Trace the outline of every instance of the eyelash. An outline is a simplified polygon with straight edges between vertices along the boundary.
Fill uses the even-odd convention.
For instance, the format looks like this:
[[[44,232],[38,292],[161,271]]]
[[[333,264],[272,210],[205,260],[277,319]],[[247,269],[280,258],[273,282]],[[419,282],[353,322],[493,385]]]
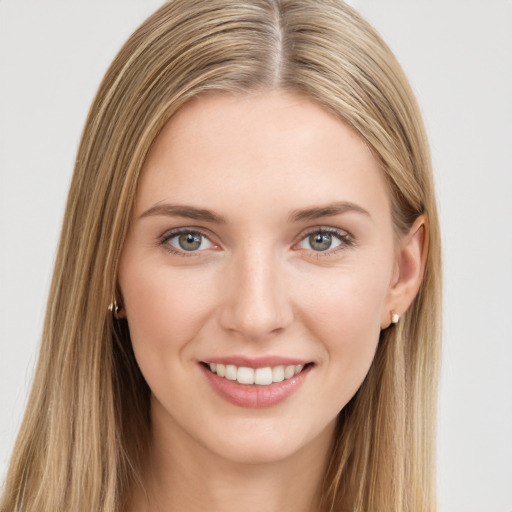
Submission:
[[[163,247],[166,251],[174,255],[185,257],[198,257],[202,251],[192,251],[188,252],[184,250],[179,250],[173,247],[169,242],[172,239],[182,234],[188,234],[197,235],[211,241],[209,237],[205,234],[199,230],[191,228],[179,228],[181,229],[176,229],[163,235],[159,240],[159,245]]]
[[[344,230],[333,228],[321,227],[317,227],[301,234],[298,242],[294,243],[294,248],[312,235],[316,234],[321,235],[331,235],[339,240],[340,244],[333,249],[328,249],[324,251],[315,251],[312,249],[305,249],[315,254],[318,257],[328,257],[348,248],[355,246],[355,239],[351,234]],[[208,236],[200,230],[189,228],[179,228],[166,233],[160,237],[158,245],[162,246],[169,253],[183,257],[198,257],[205,250],[199,251],[192,251],[188,252],[184,250],[179,250],[173,247],[168,241],[182,234],[188,234],[197,235],[205,238],[213,244]]]
[[[311,249],[309,250],[315,254],[317,258],[324,257],[328,257],[336,254],[339,252],[355,246],[355,238],[347,231],[334,228],[321,227],[319,228],[314,228],[302,234],[298,243],[294,244],[296,246],[312,235],[318,234],[319,235],[330,235],[337,238],[340,242],[338,246],[332,249],[328,249],[324,251],[315,251]]]

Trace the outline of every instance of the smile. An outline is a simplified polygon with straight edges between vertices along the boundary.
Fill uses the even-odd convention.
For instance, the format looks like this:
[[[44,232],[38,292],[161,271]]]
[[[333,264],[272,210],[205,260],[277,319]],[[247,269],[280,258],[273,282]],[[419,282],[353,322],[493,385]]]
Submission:
[[[201,362],[199,366],[211,387],[218,396],[239,407],[252,408],[259,408],[272,407],[286,400],[298,391],[315,365],[312,361],[308,363],[290,360],[284,361],[274,357],[262,358],[257,362],[235,357],[228,362]]]
[[[240,384],[264,386],[268,386],[274,383],[278,383],[290,379],[302,372],[306,365],[299,364],[297,365],[280,365],[272,367],[268,366],[259,368],[253,368],[241,366],[236,366],[231,364],[211,363],[205,363],[210,371],[218,376],[231,381],[236,381]]]

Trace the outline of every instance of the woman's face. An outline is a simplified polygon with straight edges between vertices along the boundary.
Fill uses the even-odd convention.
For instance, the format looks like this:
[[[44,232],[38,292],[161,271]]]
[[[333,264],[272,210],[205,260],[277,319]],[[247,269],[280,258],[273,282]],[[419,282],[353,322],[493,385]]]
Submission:
[[[119,280],[136,359],[152,393],[151,411],[153,428],[165,439],[232,460],[250,462],[278,461],[331,439],[336,416],[356,392],[368,372],[378,344],[380,329],[389,325],[399,271],[387,187],[379,167],[361,138],[340,120],[309,99],[282,91],[237,97],[229,94],[205,95],[189,103],[170,120],[153,145],[143,168],[130,231],[121,258]]]

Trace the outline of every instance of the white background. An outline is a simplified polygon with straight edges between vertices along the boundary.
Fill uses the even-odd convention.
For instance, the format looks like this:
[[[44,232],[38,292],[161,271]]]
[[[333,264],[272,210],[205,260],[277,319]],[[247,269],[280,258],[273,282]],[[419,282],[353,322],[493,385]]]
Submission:
[[[401,60],[422,106],[431,141],[443,231],[445,265],[445,307],[444,354],[440,401],[438,460],[441,512],[512,512],[512,4],[511,0],[353,0],[353,4],[375,25]],[[88,108],[104,71],[125,39],[163,0],[0,0],[0,465],[5,467],[22,414],[36,358],[46,298],[65,201],[78,142]]]

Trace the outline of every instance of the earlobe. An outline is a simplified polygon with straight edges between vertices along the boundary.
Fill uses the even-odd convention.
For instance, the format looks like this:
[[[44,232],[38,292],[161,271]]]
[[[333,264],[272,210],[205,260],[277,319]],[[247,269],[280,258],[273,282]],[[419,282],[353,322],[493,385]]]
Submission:
[[[109,304],[107,309],[111,312],[114,318],[118,320],[126,318],[126,312],[124,308],[118,304],[116,299],[114,298],[112,302]]]
[[[425,216],[421,215],[416,219],[408,233],[404,236],[400,242],[397,258],[397,266],[398,268],[397,277],[390,290],[387,303],[386,311],[383,312],[381,327],[386,328],[392,323],[391,319],[393,314],[402,316],[413,301],[419,290],[423,277],[428,249],[428,223]]]

